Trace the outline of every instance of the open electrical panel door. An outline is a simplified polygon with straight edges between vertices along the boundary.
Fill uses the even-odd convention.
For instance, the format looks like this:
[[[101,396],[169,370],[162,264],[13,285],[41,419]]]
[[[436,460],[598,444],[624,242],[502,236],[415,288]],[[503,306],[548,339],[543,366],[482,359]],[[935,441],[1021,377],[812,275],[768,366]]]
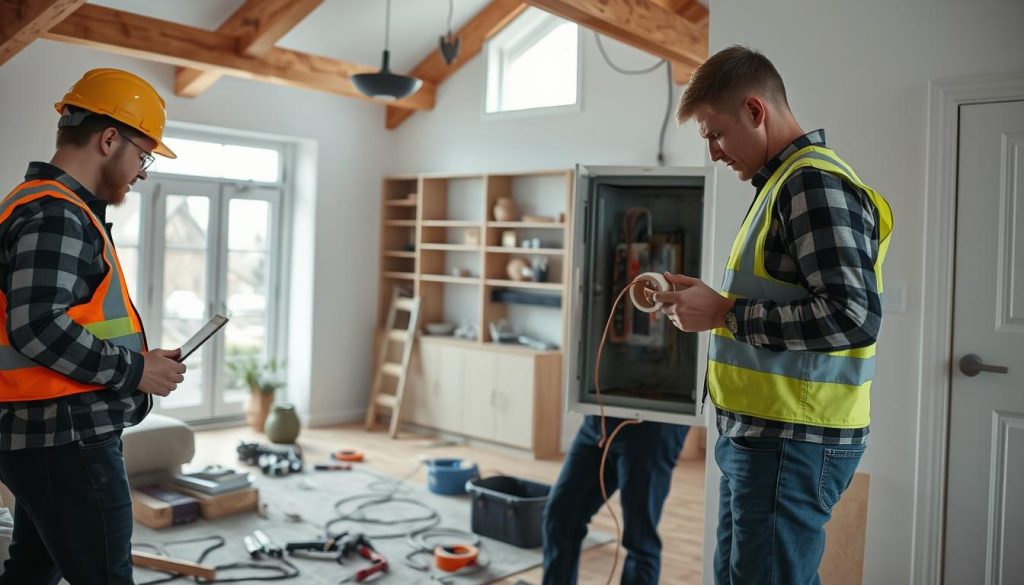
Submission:
[[[711,264],[713,168],[623,167],[577,165],[567,307],[569,335],[566,350],[566,409],[584,414],[598,414],[594,369],[598,348],[616,297],[637,275],[646,272],[668,272],[701,278],[714,287],[718,285],[709,278]],[[616,308],[601,360],[601,394],[607,416],[704,426],[700,410],[706,367],[708,333],[685,333],[675,328],[661,312],[645,313],[634,307],[625,295]]]

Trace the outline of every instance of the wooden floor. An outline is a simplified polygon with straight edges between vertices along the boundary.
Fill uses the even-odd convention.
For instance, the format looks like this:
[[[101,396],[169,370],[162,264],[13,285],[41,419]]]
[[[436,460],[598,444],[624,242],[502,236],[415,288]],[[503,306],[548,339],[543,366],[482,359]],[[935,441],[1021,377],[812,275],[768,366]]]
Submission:
[[[497,447],[466,446],[434,446],[424,437],[403,433],[398,440],[390,440],[385,432],[366,433],[359,424],[327,428],[304,429],[299,439],[307,465],[327,460],[329,452],[345,448],[359,449],[367,454],[367,465],[378,471],[397,477],[405,476],[418,465],[418,456],[464,458],[477,462],[483,474],[501,473],[551,483],[555,480],[561,466],[561,461],[535,461],[526,454]],[[675,471],[671,490],[659,529],[663,544],[661,583],[675,585],[695,585],[700,582],[702,554],[704,463],[702,458],[681,459]],[[195,464],[219,463],[229,465],[236,463],[235,448],[240,440],[266,442],[266,438],[245,427],[197,432]],[[581,559],[579,583],[583,585],[600,585],[605,583],[612,565],[614,542],[584,551]],[[520,579],[539,585],[542,571],[537,568],[497,582],[504,585],[512,585]],[[595,529],[614,534],[614,524],[605,509],[591,523]],[[421,469],[407,481],[425,485],[425,471]],[[621,572],[624,551],[620,551],[618,567]],[[616,497],[612,499],[617,513],[621,519]]]

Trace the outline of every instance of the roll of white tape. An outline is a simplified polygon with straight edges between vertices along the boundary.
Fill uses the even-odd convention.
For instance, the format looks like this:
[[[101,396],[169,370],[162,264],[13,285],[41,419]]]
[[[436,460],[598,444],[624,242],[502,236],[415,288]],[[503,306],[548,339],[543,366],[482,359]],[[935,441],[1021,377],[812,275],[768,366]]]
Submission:
[[[635,278],[629,286],[629,296],[632,303],[638,310],[648,313],[653,313],[661,309],[662,303],[653,301],[650,297],[648,293],[659,292],[666,292],[674,289],[668,282],[662,274],[654,272],[647,272],[639,275]]]

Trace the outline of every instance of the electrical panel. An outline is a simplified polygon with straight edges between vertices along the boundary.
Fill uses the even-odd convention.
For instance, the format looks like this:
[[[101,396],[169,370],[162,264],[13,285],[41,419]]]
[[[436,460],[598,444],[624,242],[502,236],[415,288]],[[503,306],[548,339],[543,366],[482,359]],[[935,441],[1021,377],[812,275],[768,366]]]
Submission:
[[[569,334],[566,350],[566,409],[584,414],[599,414],[595,383],[599,381],[605,415],[702,426],[704,418],[699,416],[706,364],[707,334],[680,332],[660,311],[649,313],[638,310],[622,292],[637,276],[645,272],[682,274],[701,278],[715,286],[707,277],[711,258],[711,194],[713,190],[713,170],[699,168],[577,166],[567,307]],[[600,370],[595,369],[600,349]]]

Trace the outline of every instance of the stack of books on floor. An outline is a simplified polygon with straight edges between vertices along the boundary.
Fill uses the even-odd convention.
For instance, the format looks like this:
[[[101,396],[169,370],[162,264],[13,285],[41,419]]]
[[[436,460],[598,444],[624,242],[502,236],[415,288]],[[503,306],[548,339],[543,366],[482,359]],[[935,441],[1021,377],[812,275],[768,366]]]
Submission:
[[[253,476],[246,472],[219,466],[186,468],[169,483],[141,487],[133,491],[133,515],[137,521],[152,528],[159,528],[191,522],[200,517],[206,520],[212,520],[239,513],[258,510],[259,501],[258,490],[253,484]]]
[[[220,466],[208,466],[203,468],[187,469],[176,476],[174,482],[178,486],[210,495],[216,495],[248,488],[253,485],[253,476],[247,472]]]

